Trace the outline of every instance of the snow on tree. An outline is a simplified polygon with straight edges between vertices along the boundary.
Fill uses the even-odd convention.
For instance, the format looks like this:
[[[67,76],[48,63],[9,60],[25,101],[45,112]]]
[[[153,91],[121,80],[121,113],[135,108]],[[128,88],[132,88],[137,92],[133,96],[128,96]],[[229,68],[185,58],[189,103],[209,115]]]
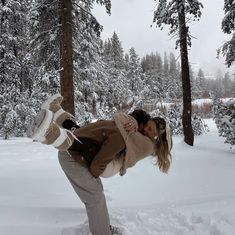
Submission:
[[[181,135],[183,134],[182,117],[182,105],[176,103],[168,109],[167,114],[167,119],[172,130],[174,135]]]
[[[25,48],[27,43],[26,39],[27,21],[27,12],[28,8],[27,1],[23,0],[22,1],[12,0],[6,0],[0,2],[0,92],[1,96],[0,103],[0,125],[2,136],[3,134],[5,138],[9,138],[11,134],[21,131],[17,127],[15,118],[17,118],[18,122],[22,121],[23,125],[24,116],[25,115],[21,116],[17,107],[19,100],[23,99],[23,92],[25,88],[26,80],[23,69],[24,67],[23,63],[26,55],[26,51]]]
[[[173,76],[175,76],[176,75],[178,71],[177,72],[177,67],[175,55],[171,52],[170,51],[169,58],[169,73]]]
[[[233,0],[224,0],[224,11],[225,15],[222,21],[222,31],[227,34],[232,34],[232,36],[230,40],[226,41],[223,45],[221,49],[218,49],[218,53],[219,55],[222,49],[222,53],[225,57],[226,65],[229,67],[234,63],[235,59],[235,1]]]
[[[175,103],[166,108],[167,112],[164,112],[159,109],[155,109],[154,111],[150,112],[151,116],[159,116],[165,118],[168,122],[172,130],[174,136],[175,135],[183,135],[182,115],[182,103]],[[198,136],[206,133],[209,131],[208,127],[200,116],[193,114],[192,117],[192,125],[195,135]]]
[[[169,62],[168,57],[166,51],[164,54],[164,61],[163,65],[164,75],[167,76],[169,72]]]
[[[235,94],[235,79],[233,82],[230,76],[229,72],[227,72],[224,74],[223,81],[223,88],[224,92],[223,96],[226,97],[233,97]]]
[[[146,101],[154,103],[158,103],[158,102],[162,103],[164,98],[167,91],[166,87],[165,86],[165,78],[163,70],[162,61],[161,56],[157,53],[151,53],[149,56],[148,54],[143,58],[142,59],[141,64],[143,69],[145,78],[144,85],[149,87],[148,91],[149,91],[146,95],[147,98]]]
[[[113,36],[111,38],[111,48],[110,52],[111,54],[113,67],[117,69],[123,69],[124,67],[124,54],[121,42],[119,39],[118,35],[114,32]]]
[[[31,3],[29,14],[29,21],[30,25],[29,32],[30,41],[29,46],[30,48],[29,59],[31,62],[30,77],[32,81],[33,90],[32,91],[32,95],[36,95],[38,100],[38,105],[34,108],[38,109],[45,98],[51,94],[58,92],[60,87],[59,77],[60,61],[60,48],[61,28],[59,20],[59,4],[58,0],[52,3],[52,2],[48,0],[44,1],[40,0],[36,0]]]
[[[100,105],[104,98],[102,90],[105,89],[102,85],[105,80],[105,74],[104,70],[105,66],[104,62],[101,59],[101,47],[102,43],[100,37],[101,27],[95,18],[90,14],[89,15],[90,8],[86,6],[82,9],[78,8],[74,8],[74,18],[76,30],[74,30],[74,70],[75,74],[74,78],[75,86],[75,111],[77,115],[79,122],[90,122],[97,114],[97,109],[102,108]],[[84,11],[85,8],[88,11]]]
[[[132,94],[129,95],[130,99],[131,101],[132,99],[132,104],[135,106],[138,101],[140,97],[139,97],[144,88],[143,77],[142,69],[140,63],[140,59],[136,52],[134,48],[132,47],[129,52],[128,59],[126,58],[125,62],[126,66],[127,73],[127,77],[129,88]]]
[[[165,78],[168,80],[169,86],[169,92],[168,90],[169,95],[169,99],[182,99],[182,88],[181,79],[180,75],[181,75],[180,71],[180,67],[181,66],[177,65],[175,55],[171,52],[170,51],[169,58],[169,71],[168,78]]]
[[[134,48],[132,47],[129,52],[129,60],[128,73],[127,75],[129,83],[130,89],[135,95],[139,94],[139,93],[142,89],[143,84],[140,83],[142,83],[141,78],[141,73],[140,60],[137,54],[136,53]]]
[[[4,139],[9,139],[9,138],[13,133],[14,135],[14,131],[16,126],[17,114],[14,110],[10,110],[12,111],[9,111],[6,115],[3,127],[1,130],[2,134],[4,135]]]
[[[48,79],[49,89],[48,93],[53,93],[59,86],[64,99],[63,104],[68,111],[74,114],[74,102],[73,95],[74,91],[73,84],[73,76],[74,68],[73,66],[74,54],[78,53],[77,48],[73,47],[78,45],[78,34],[82,36],[85,32],[76,30],[83,27],[84,29],[83,23],[75,18],[82,13],[86,15],[83,19],[84,21],[86,17],[93,20],[89,22],[95,27],[100,27],[98,23],[92,15],[91,11],[93,3],[95,2],[105,6],[108,13],[110,13],[111,4],[109,0],[105,1],[101,0],[95,1],[96,0],[84,1],[71,1],[57,0],[53,1],[45,0],[35,0],[30,15],[32,30],[31,28],[32,36],[31,44],[35,51],[35,62],[38,73],[39,81],[43,78]],[[73,10],[79,9],[80,14],[76,14]],[[83,53],[90,53],[84,51],[83,49]]]
[[[74,70],[73,63],[73,52],[74,54],[73,40],[77,40],[73,37],[73,33],[76,29],[76,24],[72,17],[73,5],[79,8],[84,12],[86,16],[90,15],[92,20],[91,23],[94,27],[98,27],[99,31],[100,26],[96,19],[91,13],[92,6],[94,2],[105,6],[107,13],[111,14],[110,13],[111,8],[111,4],[110,0],[92,0],[84,1],[60,0],[60,12],[59,10],[60,15],[62,36],[60,44],[60,49],[61,54],[60,63],[60,75],[61,93],[64,97],[63,105],[66,110],[75,115],[74,102],[74,79],[73,75]],[[77,20],[78,28],[80,23]],[[80,31],[81,35],[84,32]]]
[[[91,80],[96,78],[98,69],[95,63],[99,60],[94,61],[91,54],[97,54],[97,45],[100,41],[95,33],[99,35],[101,27],[95,18],[91,13],[92,6],[94,2],[98,3],[105,6],[109,14],[111,5],[109,0],[107,1],[100,0],[96,1],[69,1],[57,0],[52,2],[47,0],[34,0],[30,12],[30,23],[31,41],[30,45],[32,49],[31,57],[35,70],[32,70],[35,87],[40,95],[42,101],[45,97],[60,90],[64,98],[63,107],[73,114],[74,110],[73,92],[74,93],[73,83],[75,82],[77,86],[83,87],[76,87],[77,93],[82,92],[84,102],[88,101],[88,96],[97,97],[94,91],[88,89],[90,84],[92,88]],[[85,106],[90,106],[90,104],[84,103]],[[87,112],[92,111],[88,107]],[[79,100],[76,97],[76,102]],[[94,99],[92,102],[95,103]]]
[[[192,116],[192,125],[194,132],[195,135],[198,136],[203,134],[209,131],[209,128],[201,117],[194,113]]]
[[[173,54],[170,54],[170,62],[168,67],[168,58],[165,52],[164,57],[164,63],[162,63],[162,59],[159,53],[151,53],[143,57],[141,61],[141,65],[144,72],[144,85],[150,87],[147,89],[148,93],[146,93],[146,97],[148,97],[148,103],[150,99],[153,104],[158,102],[162,103],[163,101],[167,102],[177,98],[182,97],[182,89],[180,83],[178,70],[177,70],[175,58]]]
[[[183,134],[182,117],[182,104],[180,103],[176,103],[173,105],[171,105],[167,112],[166,117],[173,131],[173,134],[176,135],[181,135]],[[201,135],[209,131],[208,127],[203,120],[203,119],[194,113],[192,116],[192,125],[194,133],[197,136]]]
[[[215,96],[213,96],[213,103],[214,119],[218,129],[219,135],[220,136],[225,137],[225,143],[231,144],[232,148],[231,146],[232,149],[235,144],[235,100],[231,99],[226,102],[224,102],[220,99]]]
[[[125,65],[125,61],[124,54],[121,41],[119,39],[118,35],[114,32],[113,36],[111,38],[108,42],[104,44],[104,48],[103,59],[106,63],[107,66],[106,69],[108,76],[108,83],[106,87],[106,93],[107,97],[106,98],[108,107],[110,108],[115,107],[119,110],[125,108],[127,105],[130,98],[131,97],[127,77],[127,73],[126,69],[129,65]]]
[[[206,81],[203,70],[201,69],[199,69],[195,78],[196,79],[192,79],[192,94],[193,98],[203,98],[207,96],[207,92],[208,92],[206,88]]]

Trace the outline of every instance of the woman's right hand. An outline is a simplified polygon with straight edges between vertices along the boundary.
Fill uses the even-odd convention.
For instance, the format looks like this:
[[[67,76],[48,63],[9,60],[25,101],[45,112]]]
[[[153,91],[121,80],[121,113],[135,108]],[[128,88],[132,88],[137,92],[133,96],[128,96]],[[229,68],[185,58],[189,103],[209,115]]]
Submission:
[[[138,131],[138,125],[136,121],[131,118],[129,118],[129,120],[125,125],[124,123],[124,128],[127,133],[134,132]]]

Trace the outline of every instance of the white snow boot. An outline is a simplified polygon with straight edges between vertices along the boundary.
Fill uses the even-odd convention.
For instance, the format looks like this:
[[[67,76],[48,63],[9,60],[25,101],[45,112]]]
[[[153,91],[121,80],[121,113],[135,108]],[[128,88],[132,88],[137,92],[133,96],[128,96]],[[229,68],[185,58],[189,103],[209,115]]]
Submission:
[[[53,121],[53,112],[52,112],[48,110],[41,110],[34,118],[33,120],[29,126],[26,133],[29,138],[40,141],[43,137],[47,131],[49,127]]]
[[[64,121],[68,119],[70,119],[74,121],[75,123],[75,119],[73,115],[65,111],[61,106],[61,105],[63,98],[64,97],[59,94],[56,94],[50,97],[41,105],[41,109],[47,109],[53,112],[54,114],[53,121],[58,125],[61,127]]]
[[[44,109],[40,111],[40,112],[35,118],[30,130],[27,133],[28,137],[41,142],[41,143],[49,145],[53,145],[56,148],[63,151],[67,150],[73,143],[75,138],[76,138],[71,132],[65,129],[61,128],[55,123],[53,121],[53,112]]]

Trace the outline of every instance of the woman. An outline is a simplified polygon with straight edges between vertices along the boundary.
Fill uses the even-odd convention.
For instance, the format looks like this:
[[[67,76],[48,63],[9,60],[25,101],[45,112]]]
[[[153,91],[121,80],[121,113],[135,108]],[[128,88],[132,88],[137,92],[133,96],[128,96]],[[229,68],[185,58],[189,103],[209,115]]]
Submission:
[[[75,123],[72,116],[61,108],[62,96],[56,95],[47,100],[42,106],[43,110],[36,118],[30,136],[45,144],[50,144],[62,151],[59,152],[59,161],[64,172],[78,195],[86,207],[90,229],[92,234],[97,235],[110,235],[109,219],[102,183],[99,176],[110,176],[119,172],[123,176],[128,168],[134,166],[136,162],[152,154],[157,156],[157,163],[160,170],[167,173],[170,163],[171,135],[170,130],[163,119],[159,118],[154,118],[149,120],[149,117],[144,119],[144,121],[138,121],[138,116],[133,115],[134,117],[120,113],[114,115],[114,120],[110,120],[100,121],[83,126],[85,127],[78,128]],[[72,127],[77,128],[72,132],[66,129],[66,124],[68,129]]]

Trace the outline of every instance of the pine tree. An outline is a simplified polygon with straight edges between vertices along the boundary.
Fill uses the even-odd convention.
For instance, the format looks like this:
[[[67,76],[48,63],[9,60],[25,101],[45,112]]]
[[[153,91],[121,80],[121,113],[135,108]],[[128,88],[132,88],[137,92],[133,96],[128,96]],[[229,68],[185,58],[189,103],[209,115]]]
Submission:
[[[143,88],[143,82],[141,78],[141,71],[140,60],[134,48],[131,48],[129,52],[129,54],[128,59],[129,57],[128,66],[127,77],[129,84],[130,89],[135,97],[136,96],[137,96]]]
[[[108,39],[108,40],[104,42],[103,48],[103,52],[102,54],[104,62],[108,64],[111,64],[112,59],[111,52],[112,44],[110,39]]]
[[[119,39],[118,35],[114,32],[113,36],[112,37],[104,46],[104,51],[103,56],[104,54],[104,60],[107,64],[107,68],[106,69],[108,76],[108,83],[106,87],[107,94],[107,104],[110,109],[114,107],[119,110],[125,108],[123,107],[128,106],[128,101],[131,96],[129,89],[127,77],[127,73],[126,68],[128,67],[125,63],[124,55],[121,41]]]
[[[7,0],[3,1],[0,1],[0,92],[2,99],[0,99],[0,126],[1,132],[5,138],[9,138],[11,134],[17,133],[16,118],[18,122],[23,121],[25,114],[20,116],[19,108],[17,108],[18,100],[22,100],[22,93],[25,88],[24,84],[26,83],[24,76],[23,69],[23,64],[26,54],[25,50],[27,42],[26,40],[27,20],[27,1]]]
[[[76,30],[74,30],[74,38],[77,40],[74,40],[74,55],[75,87],[76,111],[78,118],[78,122],[85,122],[90,121],[97,113],[97,109],[100,108],[101,102],[104,98],[102,90],[106,90],[102,84],[105,80],[104,63],[101,59],[102,42],[100,38],[100,34],[101,28],[99,24],[95,18],[91,15],[84,11],[79,8],[74,8],[75,22]],[[89,8],[86,10],[89,11]]]
[[[228,34],[232,34],[232,38],[223,44],[222,48],[222,52],[225,57],[226,65],[229,67],[234,63],[235,59],[235,4],[234,0],[224,0],[224,11],[225,15],[222,21],[222,29],[224,33]],[[218,55],[220,53],[221,49],[219,49],[218,51]]]
[[[163,64],[164,70],[164,74],[166,77],[169,73],[169,62],[168,57],[166,51],[164,54],[164,66]]]
[[[197,78],[196,78],[198,81],[198,85],[203,88],[204,86],[204,81],[205,79],[204,74],[202,70],[203,69],[199,69],[197,76]]]
[[[224,92],[223,81],[223,75],[221,69],[218,69],[216,72],[216,79],[214,83],[214,91],[215,95],[219,97],[223,97]]]
[[[213,98],[213,105],[214,117],[217,128],[218,128],[219,136],[225,137],[225,143],[227,143],[231,145],[232,149],[235,144],[235,101],[232,99],[224,103],[214,95],[212,98]]]
[[[169,73],[173,76],[175,76],[177,73],[177,69],[176,60],[174,54],[171,52],[169,55]]]
[[[74,101],[73,74],[74,70],[73,61],[75,48],[73,43],[76,39],[73,33],[76,28],[76,23],[80,25],[80,22],[75,22],[74,16],[72,11],[75,6],[88,15],[91,16],[91,9],[94,2],[98,3],[105,6],[108,13],[110,13],[110,9],[111,5],[110,0],[96,0],[82,1],[60,0],[51,1],[47,0],[35,0],[31,15],[31,24],[34,29],[32,31],[34,36],[32,41],[32,45],[35,51],[39,51],[42,56],[38,56],[38,71],[42,70],[40,78],[45,77],[50,81],[49,85],[55,76],[56,79],[60,74],[60,84],[61,92],[64,97],[64,108],[71,113],[74,113]],[[58,84],[58,82],[52,82],[52,85]],[[79,33],[84,34],[81,30]],[[49,74],[46,77],[45,74]]]
[[[186,22],[186,17],[191,14],[196,20],[200,18],[201,14],[200,7],[201,9],[202,5],[198,0],[173,0],[169,1],[165,0],[159,0],[159,3],[157,9],[154,13],[154,17],[153,22],[157,22],[156,23],[158,27],[163,28],[163,25],[170,25],[170,34],[178,33],[178,39],[175,46],[180,46],[181,60],[181,66],[183,94],[183,115],[184,139],[187,144],[193,145],[194,139],[193,131],[191,121],[191,96],[190,79],[188,57],[188,46],[191,46],[191,39]]]
[[[173,131],[173,134],[176,135],[181,135],[183,134],[182,117],[182,105],[181,103],[177,103],[169,107],[168,109],[166,117]],[[194,132],[195,135],[198,136],[209,131],[209,129],[207,125],[205,123],[202,118],[195,114],[193,114],[192,117],[192,125]]]
[[[164,78],[162,62],[161,56],[157,53],[151,53],[142,58],[141,65],[144,72],[145,79],[144,80],[144,86],[148,87],[146,95],[147,99],[145,100],[149,103],[155,104],[159,102],[162,103],[164,98],[165,93],[163,86],[163,80]]]
[[[169,93],[171,98],[174,99],[179,100],[177,99],[182,99],[182,87],[180,75],[181,75],[180,70],[181,66],[180,68],[179,62],[177,65],[176,60],[176,59],[173,53],[171,52],[170,51],[169,58],[169,76],[168,81],[169,79]]]
[[[42,97],[38,97],[39,100],[43,100],[48,93],[58,92],[60,85],[59,80],[60,58],[60,52],[61,30],[59,16],[59,4],[58,0],[52,4],[52,2],[48,0],[45,1],[41,0],[36,0],[32,2],[29,16],[30,22],[30,38],[31,40],[29,46],[31,48],[30,55],[30,59],[32,62],[32,69],[30,73],[35,88],[38,89],[39,94],[42,94]]]
[[[226,72],[223,78],[223,85],[224,93],[224,97],[231,97],[232,95],[232,88],[233,88],[229,73],[228,71],[227,74]],[[235,88],[234,89],[235,91]]]
[[[207,94],[206,88],[205,79],[204,73],[202,69],[199,69],[195,80],[195,92],[197,96],[197,98],[202,98],[206,96]]]
[[[124,55],[122,46],[118,36],[114,31],[114,33],[111,39],[111,51],[110,51],[114,68],[117,69],[123,69],[124,67]]]

